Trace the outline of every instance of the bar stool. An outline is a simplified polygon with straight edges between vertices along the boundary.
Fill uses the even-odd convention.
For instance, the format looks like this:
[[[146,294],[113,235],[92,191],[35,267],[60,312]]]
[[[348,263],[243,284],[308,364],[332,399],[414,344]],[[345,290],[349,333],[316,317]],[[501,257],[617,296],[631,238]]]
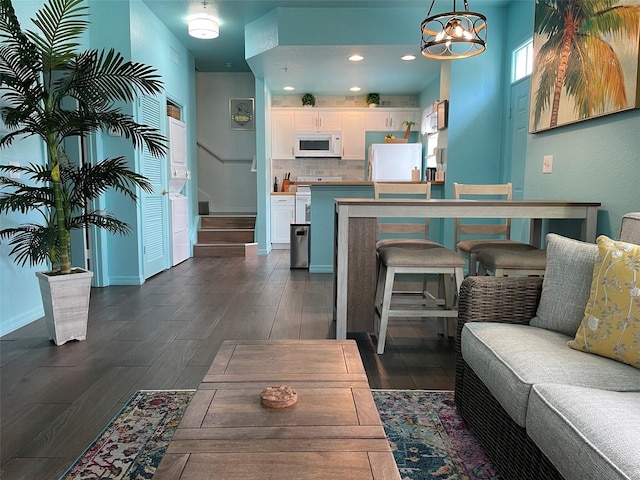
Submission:
[[[488,248],[481,251],[477,254],[477,259],[480,266],[478,273],[485,276],[489,272],[493,272],[493,276],[500,277],[514,275],[543,276],[546,269],[546,251],[538,249],[522,251],[497,248]]]
[[[380,239],[376,242],[377,262],[376,269],[377,273],[380,267],[379,250],[384,247],[392,246],[430,248],[443,247],[439,243],[429,240],[429,219],[411,223],[400,221],[389,221],[384,218],[378,218],[378,234],[385,234],[393,236]],[[385,182],[374,182],[374,199],[389,198],[416,198],[429,200],[431,196],[431,183]],[[427,286],[426,275],[423,279],[422,291],[426,290]]]
[[[455,238],[456,250],[466,253],[468,258],[468,275],[473,276],[477,274],[478,254],[483,250],[491,248],[501,249],[493,252],[493,259],[502,252],[507,253],[513,251],[521,252],[538,249],[532,245],[510,240],[511,218],[505,218],[497,223],[473,223],[463,222],[459,219],[455,219]],[[498,184],[464,184],[454,183],[454,198],[458,200],[463,198],[472,199],[483,197],[508,200],[512,199],[512,183]],[[513,262],[512,266],[517,266],[517,256],[509,255],[509,259]],[[462,239],[462,235],[469,235],[482,236],[482,238]]]
[[[457,253],[444,247],[426,248],[416,245],[412,247],[406,246],[387,246],[378,250],[379,261],[380,265],[375,296],[375,316],[379,320],[377,353],[383,355],[386,339],[389,317],[448,317],[450,323],[454,325],[457,314],[454,303],[464,277],[463,268],[465,264],[464,258]],[[440,279],[440,291],[443,295],[443,301],[439,302],[436,298],[424,291],[418,303],[400,308],[392,307],[392,298],[399,296],[393,289],[396,274],[438,274]],[[451,275],[455,283],[455,293],[451,288]],[[445,323],[444,333],[447,334],[449,329]],[[451,325],[452,333],[455,328]]]
[[[441,245],[428,239],[429,231],[429,220],[426,219],[421,222],[414,223],[398,222],[388,222],[383,218],[378,220],[378,233],[397,235],[391,238],[384,238],[377,241],[376,246],[377,249],[386,246],[391,246],[414,245],[418,244],[427,247],[443,247]],[[429,200],[431,195],[431,183],[396,183],[374,182],[374,199],[389,198],[417,198]],[[413,235],[413,238],[407,238],[407,235]],[[401,234],[403,237],[396,236]],[[416,238],[419,234],[420,238]]]

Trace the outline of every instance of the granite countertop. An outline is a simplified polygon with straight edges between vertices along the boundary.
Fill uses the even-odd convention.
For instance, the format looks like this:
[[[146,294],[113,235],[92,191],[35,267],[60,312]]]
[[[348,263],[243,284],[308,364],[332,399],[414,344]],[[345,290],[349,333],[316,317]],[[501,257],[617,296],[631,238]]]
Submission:
[[[297,185],[324,186],[341,186],[345,187],[354,186],[373,186],[374,182],[370,181],[348,181],[332,182],[328,181],[312,182],[302,182],[292,181],[290,185],[294,187]],[[271,192],[271,195],[295,195],[295,187],[293,191],[285,192]],[[419,182],[402,182],[389,182],[392,183],[422,183],[420,184],[428,183],[423,181]],[[443,185],[445,182],[431,182],[432,185]]]
[[[331,186],[363,186],[372,185],[375,183],[372,181],[346,181],[336,182],[323,181],[319,182],[291,182],[292,185],[296,184],[303,185],[320,186],[324,185]],[[419,183],[423,184],[427,183],[426,181],[416,182],[411,182],[399,181],[397,182],[387,182],[390,183]],[[437,184],[442,184],[445,182],[431,182],[432,185]]]

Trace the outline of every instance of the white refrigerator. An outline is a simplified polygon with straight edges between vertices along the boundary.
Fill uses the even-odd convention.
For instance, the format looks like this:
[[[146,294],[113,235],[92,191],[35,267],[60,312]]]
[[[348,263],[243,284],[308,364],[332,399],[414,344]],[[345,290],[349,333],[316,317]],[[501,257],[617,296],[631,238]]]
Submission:
[[[403,144],[386,143],[382,144],[373,144],[369,146],[368,155],[369,181],[412,181],[412,171],[417,167],[418,171],[422,170],[422,143],[409,143]]]

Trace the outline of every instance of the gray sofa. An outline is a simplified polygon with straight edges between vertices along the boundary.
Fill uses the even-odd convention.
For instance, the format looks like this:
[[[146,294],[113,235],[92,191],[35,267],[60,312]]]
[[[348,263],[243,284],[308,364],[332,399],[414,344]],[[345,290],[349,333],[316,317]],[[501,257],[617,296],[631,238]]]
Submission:
[[[611,359],[569,348],[566,341],[573,339],[589,297],[597,246],[550,234],[547,238],[547,270],[545,278],[469,277],[462,283],[459,302],[455,399],[460,414],[478,438],[503,478],[516,480],[558,478],[582,480],[640,479],[640,369]],[[640,245],[640,213],[631,213],[623,218],[620,240]]]

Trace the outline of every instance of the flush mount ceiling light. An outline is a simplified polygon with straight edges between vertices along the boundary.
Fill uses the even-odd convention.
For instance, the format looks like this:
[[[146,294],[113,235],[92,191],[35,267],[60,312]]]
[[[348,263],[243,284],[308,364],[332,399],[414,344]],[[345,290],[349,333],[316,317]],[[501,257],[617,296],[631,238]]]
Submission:
[[[296,90],[295,89],[295,87],[291,86],[287,86],[283,87],[283,90],[290,91]]]
[[[482,53],[486,48],[487,27],[485,16],[479,13],[469,11],[468,1],[464,0],[464,11],[456,12],[456,0],[453,0],[453,11],[431,16],[431,12],[436,0],[432,0],[426,19],[421,24],[422,37],[421,42],[421,51],[423,56],[430,58],[448,60],[471,57]]]
[[[356,54],[354,54],[347,58],[351,61],[357,62],[358,61],[362,61],[364,57],[360,55]]]
[[[354,86],[350,88],[350,91],[354,91],[354,92],[362,90],[361,89],[361,88],[357,86]]]
[[[190,36],[201,39],[211,39],[219,37],[219,23],[214,19],[204,14],[202,15],[198,15],[190,19],[188,28]]]
[[[409,54],[407,55],[403,55],[401,58],[401,60],[406,61],[410,61],[415,60],[416,57],[413,55]]]

